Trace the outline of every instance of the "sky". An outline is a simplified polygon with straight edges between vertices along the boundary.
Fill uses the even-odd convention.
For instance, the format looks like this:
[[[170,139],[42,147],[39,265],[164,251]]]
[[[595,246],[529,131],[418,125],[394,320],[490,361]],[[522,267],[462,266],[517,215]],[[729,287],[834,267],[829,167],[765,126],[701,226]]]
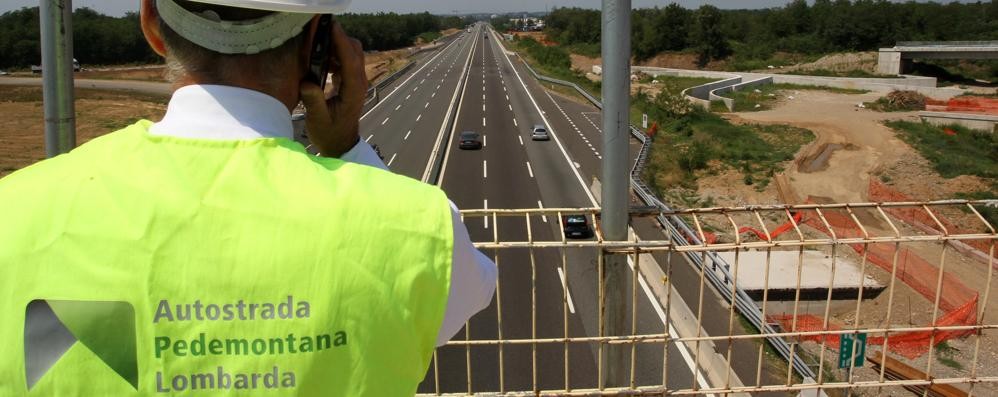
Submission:
[[[488,0],[354,0],[350,8],[350,12],[368,12],[391,11],[403,13],[428,11],[436,14],[465,13],[497,13],[529,11],[541,11],[553,7],[569,7],[573,6],[589,8],[600,8],[601,0],[506,0],[502,1]],[[790,0],[674,0],[676,2],[688,8],[696,8],[703,4],[712,4],[721,8],[763,8],[783,6]],[[106,14],[120,16],[129,11],[138,11],[139,0],[72,0],[74,7],[89,7]],[[0,13],[24,7],[38,6],[40,0],[3,0],[0,4]],[[632,0],[632,5],[636,8],[641,8],[668,5],[672,0]]]

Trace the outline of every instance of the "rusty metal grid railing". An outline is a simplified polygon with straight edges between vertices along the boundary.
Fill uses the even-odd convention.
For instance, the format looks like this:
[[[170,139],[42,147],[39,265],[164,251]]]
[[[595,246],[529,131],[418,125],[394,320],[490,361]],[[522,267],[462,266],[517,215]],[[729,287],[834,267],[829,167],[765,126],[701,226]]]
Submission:
[[[920,395],[933,395],[935,388],[955,387],[969,395],[998,395],[998,352],[991,292],[998,234],[979,209],[998,202],[953,200],[930,202],[831,204],[729,207],[667,211],[640,209],[631,212],[633,232],[628,241],[605,241],[599,228],[598,208],[462,210],[477,247],[498,263],[500,275],[491,307],[473,318],[448,344],[437,349],[419,395],[748,395],[761,392],[792,393],[809,390],[836,395],[896,395],[895,390],[915,390]],[[732,305],[710,306],[716,297],[706,281],[710,266],[693,266],[682,253],[706,256],[710,254],[733,255],[730,286],[745,288],[746,280],[762,275],[754,301],[776,332],[764,335],[742,322]],[[628,335],[605,335],[599,325],[605,312],[603,270],[608,255],[626,255],[631,268],[627,308],[629,328]],[[878,363],[838,368],[837,348],[843,335],[870,337],[868,357]],[[679,216],[695,227],[699,244],[676,244],[670,230],[649,229],[651,216]],[[769,350],[766,340],[779,337],[791,346],[792,357],[802,357],[816,375],[816,379],[800,378],[791,364]],[[624,349],[628,358],[625,380],[617,384],[604,378],[606,349]],[[568,215],[583,215],[594,228],[592,239],[570,239],[561,221]],[[934,270],[921,275],[926,283],[912,281],[910,256],[924,257]],[[950,321],[958,310],[947,304],[953,296],[971,296],[974,300],[961,321]],[[974,247],[985,249],[975,257],[966,251]],[[933,224],[914,224],[912,215]]]

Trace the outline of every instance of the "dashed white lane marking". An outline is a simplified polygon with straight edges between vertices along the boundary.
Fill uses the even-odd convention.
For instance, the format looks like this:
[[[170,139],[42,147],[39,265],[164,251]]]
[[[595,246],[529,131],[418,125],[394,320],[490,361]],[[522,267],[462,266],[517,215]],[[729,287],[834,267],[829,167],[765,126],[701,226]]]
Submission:
[[[487,179],[487,160],[483,160],[483,178],[486,179]]]
[[[393,162],[397,155],[397,153],[395,154],[393,154],[391,158],[387,164],[387,166],[391,166],[391,165]]]
[[[522,136],[518,136],[519,142],[522,147],[524,144],[522,138]]]
[[[371,139],[372,137],[373,139],[373,134],[369,136],[365,139],[365,142],[369,142]]]
[[[434,98],[436,94],[436,92],[435,92],[431,94],[431,98]]]
[[[602,129],[591,119],[589,115],[599,115],[599,113],[597,112],[582,112],[583,117],[598,131],[596,132],[602,133]]]
[[[511,112],[512,110],[511,104],[508,104],[508,107]]]
[[[528,171],[529,176],[532,178],[534,178],[534,174],[532,170],[532,168],[529,161],[527,161],[526,164]],[[521,141],[522,143],[522,139],[521,137]]]
[[[484,112],[486,111],[486,107],[484,103],[482,106],[482,111]]]
[[[571,313],[575,314],[574,304],[569,291],[565,275],[563,270],[560,266],[557,269],[565,294],[568,306]]]
[[[381,125],[385,125],[389,120],[391,118],[386,117],[386,118],[381,124]]]
[[[546,90],[545,93],[563,116],[583,141],[590,149],[593,153],[596,158],[601,160],[602,158],[594,146],[589,142],[588,137],[586,137],[574,122],[568,115],[560,105]]]
[[[487,147],[487,135],[483,135],[483,147]]]
[[[490,217],[487,216],[483,217],[484,223],[484,228],[487,229],[489,228],[489,218]],[[488,200],[486,199],[484,199],[483,209],[487,210],[488,208]]]
[[[540,200],[537,201],[538,205],[538,208],[543,209],[545,208]],[[546,215],[542,215],[542,221],[546,223],[548,222],[547,216]]]
[[[483,117],[482,119],[483,127],[487,126],[486,125],[486,117]]]
[[[425,78],[421,80],[419,84],[421,85],[421,84],[425,83],[426,79]]]
[[[518,126],[518,123],[516,118],[514,118],[513,121],[514,125],[517,126]]]
[[[406,100],[410,99],[411,95],[412,94],[410,94],[406,96],[405,100]]]
[[[400,109],[401,105],[402,104],[400,104],[396,106],[395,111],[398,111]]]
[[[416,122],[420,121],[421,117],[421,115],[420,113],[417,117],[416,121],[418,121]]]
[[[404,137],[404,140],[407,140],[410,135],[412,131],[413,130],[408,130],[408,131]]]
[[[429,104],[431,103],[429,102],[428,102],[424,105],[424,109],[428,108]]]
[[[505,95],[505,99],[509,102],[510,100],[508,95]]]
[[[414,92],[417,91],[418,91],[419,87],[420,86],[416,86],[413,90]]]

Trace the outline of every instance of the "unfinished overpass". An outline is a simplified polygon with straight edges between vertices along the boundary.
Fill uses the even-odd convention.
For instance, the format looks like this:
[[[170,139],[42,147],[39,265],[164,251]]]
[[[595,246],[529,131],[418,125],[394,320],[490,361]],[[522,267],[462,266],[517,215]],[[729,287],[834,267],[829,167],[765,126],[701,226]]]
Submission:
[[[893,48],[883,48],[879,50],[878,72],[882,74],[896,75],[904,73],[910,69],[913,59],[998,59],[998,41],[951,41],[949,42],[899,42]]]

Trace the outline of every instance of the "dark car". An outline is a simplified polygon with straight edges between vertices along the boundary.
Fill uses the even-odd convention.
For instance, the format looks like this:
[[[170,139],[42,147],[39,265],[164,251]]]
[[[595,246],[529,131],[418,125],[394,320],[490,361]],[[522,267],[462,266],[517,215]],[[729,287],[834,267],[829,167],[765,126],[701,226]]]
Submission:
[[[460,134],[459,143],[459,148],[466,150],[480,150],[483,146],[480,134],[472,131],[465,131]]]
[[[589,224],[588,218],[584,215],[568,215],[563,217],[563,225],[565,236],[572,239],[585,239],[593,237],[594,233]]]

